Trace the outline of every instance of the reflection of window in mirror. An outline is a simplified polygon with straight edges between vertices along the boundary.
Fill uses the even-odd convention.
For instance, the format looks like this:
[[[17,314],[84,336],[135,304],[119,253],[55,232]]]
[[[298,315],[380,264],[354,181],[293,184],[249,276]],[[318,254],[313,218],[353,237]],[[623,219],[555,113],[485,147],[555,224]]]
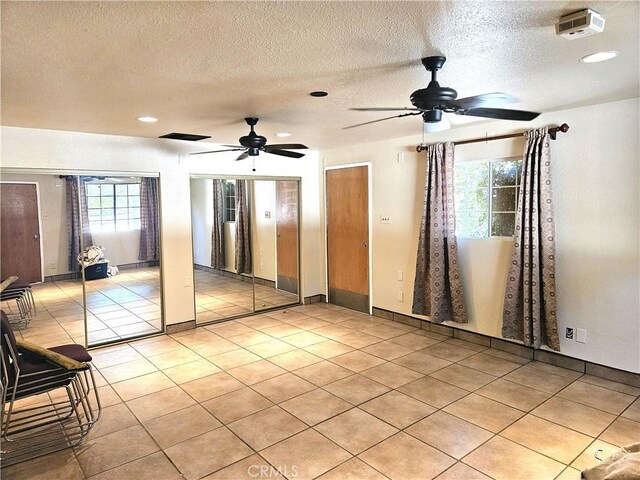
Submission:
[[[93,180],[86,181],[86,194],[90,229],[91,233],[106,232],[140,230],[140,183],[131,178],[127,178],[121,182]]]
[[[236,202],[235,197],[235,180],[226,180],[223,182],[224,200],[224,222],[235,222],[235,206]]]

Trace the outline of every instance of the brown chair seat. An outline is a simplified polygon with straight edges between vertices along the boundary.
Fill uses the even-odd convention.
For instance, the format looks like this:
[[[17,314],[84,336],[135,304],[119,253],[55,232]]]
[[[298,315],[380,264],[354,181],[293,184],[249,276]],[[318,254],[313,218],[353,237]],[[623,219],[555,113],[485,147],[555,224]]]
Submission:
[[[47,348],[50,350],[68,357],[80,362],[87,363],[92,361],[92,358],[87,351],[82,345],[76,344],[68,344],[64,345]]]

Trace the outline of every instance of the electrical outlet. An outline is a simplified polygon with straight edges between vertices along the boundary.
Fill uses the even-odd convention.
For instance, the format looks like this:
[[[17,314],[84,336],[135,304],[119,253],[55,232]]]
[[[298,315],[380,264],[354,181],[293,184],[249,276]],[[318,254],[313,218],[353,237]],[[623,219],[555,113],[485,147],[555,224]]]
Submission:
[[[271,212],[269,211],[265,211],[265,215],[264,213],[265,218],[270,219],[271,217]]]
[[[573,339],[574,337],[574,329],[570,327],[567,327],[566,330],[566,338],[569,339]]]
[[[576,341],[583,344],[587,342],[587,332],[585,329],[577,328],[576,331]]]
[[[43,213],[42,215],[42,219],[46,221],[47,220],[49,219],[49,214],[47,213]]]
[[[55,263],[50,263],[49,265],[49,269],[53,271],[57,270],[57,264]]]
[[[398,271],[397,274],[397,280],[399,281],[403,281],[403,271]]]
[[[380,222],[383,224],[389,224],[391,223],[391,219],[390,215],[386,215],[384,214],[380,216]]]
[[[398,291],[398,297],[397,295],[398,302],[403,302],[404,300],[404,298],[403,291]]]

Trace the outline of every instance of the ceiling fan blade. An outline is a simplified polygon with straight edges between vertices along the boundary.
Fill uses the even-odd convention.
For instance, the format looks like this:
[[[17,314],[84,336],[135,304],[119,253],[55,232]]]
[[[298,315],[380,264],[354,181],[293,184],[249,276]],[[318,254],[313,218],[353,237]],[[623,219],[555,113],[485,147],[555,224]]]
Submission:
[[[293,158],[300,158],[305,156],[305,154],[296,152],[293,152],[285,150],[276,149],[266,150],[265,148],[265,152],[272,154],[277,155]]]
[[[236,145],[222,144],[221,146],[232,148],[239,148],[237,149],[247,148],[240,145]]]
[[[235,161],[239,161],[248,158],[249,154],[248,151],[245,151],[235,159]]]
[[[529,121],[534,119],[540,115],[540,113],[527,111],[490,108],[475,108],[473,109],[457,111],[456,114],[461,115],[481,117],[495,119],[499,119],[521,121]]]
[[[343,130],[357,127],[365,125],[379,122],[395,118],[398,118],[407,116],[418,115],[422,114],[421,110],[416,112],[412,112],[384,118],[380,119],[353,125],[347,127],[343,127]]]
[[[265,145],[264,149],[268,152],[273,149],[308,149],[308,147],[304,145],[300,144],[267,144],[269,145]]]
[[[237,148],[221,150],[212,151],[198,152],[189,153],[189,155],[197,155],[215,153],[228,152],[233,151],[237,151],[244,150],[244,146],[243,148]]]
[[[473,108],[488,107],[497,107],[514,103],[520,101],[515,97],[505,93],[497,92],[458,99],[451,102],[452,106],[458,107],[465,110]]]
[[[357,111],[421,111],[420,109],[407,107],[383,107],[381,108],[351,108],[348,110]]]

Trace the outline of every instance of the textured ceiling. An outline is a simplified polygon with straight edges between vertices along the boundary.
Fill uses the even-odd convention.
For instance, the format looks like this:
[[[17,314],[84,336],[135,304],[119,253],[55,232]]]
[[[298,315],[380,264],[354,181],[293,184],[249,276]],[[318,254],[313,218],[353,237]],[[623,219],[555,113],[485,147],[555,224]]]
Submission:
[[[441,85],[455,88],[461,97],[496,91],[509,92],[522,100],[512,108],[546,111],[572,105],[581,105],[639,96],[639,2],[492,1],[406,2],[101,2],[2,2],[2,47],[1,51],[2,125],[152,137],[175,131],[211,135],[214,142],[233,143],[246,132],[243,116],[259,116],[258,132],[270,138],[279,130],[293,133],[286,141],[305,143],[316,149],[420,133],[420,117],[403,118],[350,130],[341,127],[382,117],[384,113],[348,111],[351,106],[409,106],[409,93],[428,84],[428,75],[420,63],[420,57],[441,53],[449,58],[439,77]],[[570,42],[555,35],[554,24],[558,16],[589,6],[607,18],[605,33]],[[619,58],[600,64],[586,65],[577,61],[581,56],[601,50],[620,50]],[[135,117],[146,114],[160,118],[157,124],[141,124]],[[312,90],[328,90],[327,98],[309,97]]]

